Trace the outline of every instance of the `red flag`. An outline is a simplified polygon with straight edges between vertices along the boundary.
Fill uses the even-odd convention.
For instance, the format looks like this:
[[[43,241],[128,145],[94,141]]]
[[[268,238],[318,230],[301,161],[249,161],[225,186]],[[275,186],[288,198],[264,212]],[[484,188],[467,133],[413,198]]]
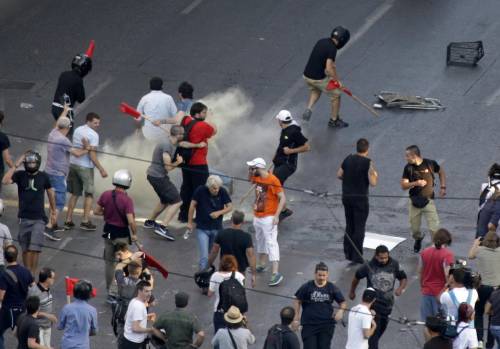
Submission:
[[[133,117],[136,119],[138,119],[141,115],[141,113],[131,106],[124,102],[123,101],[120,105],[120,111]]]
[[[73,296],[73,292],[75,284],[80,280],[76,278],[65,277],[66,291],[66,295],[69,296]],[[91,293],[92,297],[96,297],[97,293],[97,290],[94,288],[92,288],[92,292]]]
[[[91,40],[88,48],[85,54],[87,57],[92,58],[94,52],[95,46],[95,41],[93,40]]]
[[[335,89],[340,88],[340,85],[338,81],[336,80],[331,79],[328,83],[326,87],[326,90],[331,90]]]
[[[352,92],[348,89],[344,87],[342,89],[343,92],[352,97]]]
[[[144,253],[144,258],[148,267],[157,269],[162,275],[165,279],[167,278],[169,273],[168,273],[167,269],[162,266],[155,258],[150,255],[149,255],[143,251]]]

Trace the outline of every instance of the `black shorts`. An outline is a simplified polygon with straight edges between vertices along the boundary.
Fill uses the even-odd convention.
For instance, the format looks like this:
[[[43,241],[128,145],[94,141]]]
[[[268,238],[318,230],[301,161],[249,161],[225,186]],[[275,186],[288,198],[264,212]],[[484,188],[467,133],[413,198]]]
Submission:
[[[296,170],[297,169],[285,163],[280,165],[275,165],[273,172],[274,175],[279,179],[281,184],[284,185],[285,182]]]
[[[160,199],[160,202],[165,205],[170,205],[175,204],[181,202],[181,199],[178,191],[174,184],[170,181],[168,177],[153,177],[148,175],[147,179]]]

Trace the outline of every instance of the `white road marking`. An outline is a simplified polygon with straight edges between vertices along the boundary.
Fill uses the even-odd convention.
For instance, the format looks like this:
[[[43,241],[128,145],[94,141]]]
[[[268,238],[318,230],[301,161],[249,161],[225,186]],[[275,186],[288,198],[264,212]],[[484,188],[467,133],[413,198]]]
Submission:
[[[369,29],[387,13],[391,9],[395,2],[394,0],[390,0],[383,4],[374,11],[371,15],[366,18],[365,22],[361,28],[354,34],[344,48],[338,52],[337,57],[341,56],[346,50],[360,39],[363,35],[367,33]],[[305,87],[304,82],[302,76],[285,92],[270,109],[270,118],[274,118],[277,110],[282,108],[287,105],[291,102],[292,98],[301,88]]]
[[[199,5],[200,5],[203,0],[194,0],[191,4],[182,11],[181,10],[181,14],[186,15],[188,14]]]
[[[485,101],[486,106],[490,106],[494,104],[500,96],[500,88],[498,88],[493,94],[488,97]]]
[[[113,80],[113,78],[111,77],[107,77],[104,81],[97,86],[92,93],[88,96],[87,97],[83,103],[78,105],[74,110],[74,111],[75,117],[103,90],[109,85],[110,85]]]

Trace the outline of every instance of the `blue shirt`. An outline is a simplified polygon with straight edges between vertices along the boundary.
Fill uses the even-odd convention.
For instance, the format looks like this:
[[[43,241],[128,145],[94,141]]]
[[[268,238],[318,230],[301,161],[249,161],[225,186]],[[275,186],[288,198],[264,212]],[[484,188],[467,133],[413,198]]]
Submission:
[[[225,206],[231,202],[229,195],[224,187],[220,187],[219,191],[217,195],[212,195],[209,190],[205,185],[201,185],[194,192],[192,200],[196,201],[196,218],[195,216],[196,228],[204,230],[221,230],[223,217],[222,215],[215,219],[210,218],[210,213],[224,209]]]
[[[89,336],[91,332],[97,333],[97,313],[96,309],[85,301],[75,299],[72,303],[65,305],[61,311],[59,319],[58,329],[64,331],[61,342],[61,349],[90,349]]]
[[[178,101],[177,106],[178,111],[182,111],[189,115],[190,115],[190,111],[191,107],[193,104],[193,100],[191,99],[186,99]]]

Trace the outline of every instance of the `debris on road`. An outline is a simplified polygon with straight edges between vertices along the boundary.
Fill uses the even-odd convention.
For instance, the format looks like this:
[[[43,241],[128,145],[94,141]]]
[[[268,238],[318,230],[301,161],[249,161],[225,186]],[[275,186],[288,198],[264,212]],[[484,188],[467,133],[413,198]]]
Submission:
[[[395,92],[387,91],[381,91],[376,97],[380,100],[385,107],[389,108],[393,108],[398,107],[402,109],[408,109],[431,110],[440,110],[445,108],[441,103],[439,99],[435,98],[417,96],[409,95],[403,95],[399,93]],[[377,103],[373,106],[377,108],[383,107]]]
[[[447,47],[447,65],[474,66],[476,66],[478,62],[484,55],[484,50],[482,41],[477,41],[475,42],[454,42],[450,43]]]

